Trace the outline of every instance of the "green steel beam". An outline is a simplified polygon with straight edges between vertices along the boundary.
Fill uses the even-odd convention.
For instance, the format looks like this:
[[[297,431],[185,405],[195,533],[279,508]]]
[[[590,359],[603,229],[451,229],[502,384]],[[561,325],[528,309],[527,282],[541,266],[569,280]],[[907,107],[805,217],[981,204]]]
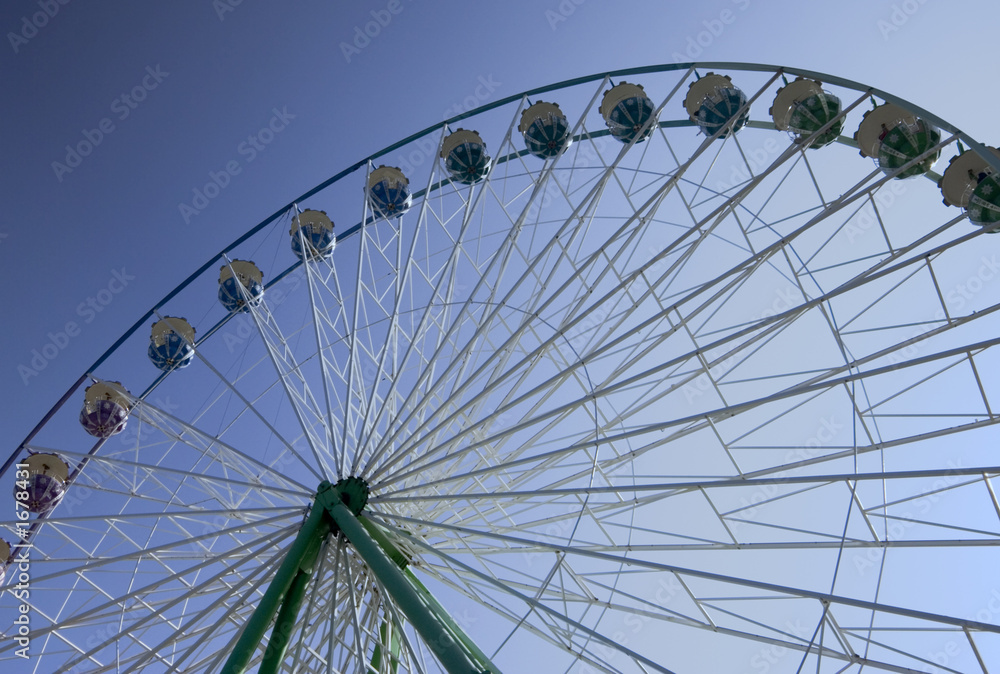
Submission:
[[[243,674],[281,605],[285,603],[290,591],[303,571],[310,572],[322,543],[331,530],[325,508],[314,505],[271,583],[243,630],[231,654],[220,674]],[[320,486],[317,496],[317,502],[321,495],[333,490],[332,485],[324,481]]]
[[[382,662],[384,655],[383,648],[388,648],[389,668],[391,674],[396,674],[398,667],[401,644],[399,633],[399,628],[396,623],[385,618],[382,623],[380,630],[381,641],[376,643],[371,661],[371,669],[376,672],[381,671]]]
[[[490,659],[460,627],[452,618],[450,614],[437,600],[434,596],[413,573],[408,567],[403,572],[408,581],[412,584],[428,605],[430,609],[445,625],[468,651],[473,659],[479,666],[482,671],[491,674],[500,674],[500,670],[494,665]]]
[[[413,586],[396,563],[392,561],[348,507],[327,492],[318,494],[318,501],[324,504],[339,529],[345,536],[387,593],[389,594],[444,668],[450,674],[491,674],[477,666],[445,625],[427,604],[422,596]]]
[[[358,519],[362,525],[371,536],[395,564],[402,570],[406,569],[410,561],[408,557],[398,549],[388,536],[382,527],[377,524],[363,515],[359,515]]]
[[[285,657],[298,614],[312,575],[300,569],[294,579],[291,587],[286,595],[276,618],[258,674],[278,674],[281,664]]]
[[[312,509],[259,604],[245,627],[220,674],[244,674],[272,622],[274,627],[258,671],[262,674],[277,674],[285,657],[319,552],[326,537],[333,531],[343,534],[366,565],[449,674],[499,674],[499,670],[463,631],[408,567],[409,558],[396,547],[383,527],[360,515],[367,499],[367,485],[359,478],[347,478],[333,485],[325,480],[319,487]],[[381,627],[381,642],[375,646],[370,666],[377,671],[388,657],[390,671],[396,672],[400,650],[400,627],[387,616]]]
[[[465,648],[468,654],[482,671],[487,671],[493,674],[500,674],[499,670],[490,659],[461,628],[452,618],[448,611],[444,608],[408,567],[410,559],[394,545],[382,526],[360,514],[357,519],[388,556],[403,572],[404,576],[419,594],[432,612],[450,631],[453,637],[459,641]]]

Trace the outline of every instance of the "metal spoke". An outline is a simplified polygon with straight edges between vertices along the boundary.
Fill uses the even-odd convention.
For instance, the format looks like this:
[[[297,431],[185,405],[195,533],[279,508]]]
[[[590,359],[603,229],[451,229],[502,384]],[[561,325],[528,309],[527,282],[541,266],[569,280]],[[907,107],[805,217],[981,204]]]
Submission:
[[[701,63],[622,70],[520,93],[428,128],[351,166],[303,195],[233,243],[156,305],[63,396],[0,470],[1,488],[36,500],[0,520],[14,548],[0,597],[0,616],[30,611],[34,671],[298,671],[310,674],[436,674],[443,671],[551,669],[628,673],[760,669],[777,672],[988,671],[1000,631],[989,571],[1000,562],[996,393],[1000,388],[1000,270],[988,224],[969,223],[974,211],[942,204],[939,188],[990,204],[1000,158],[949,124],[885,92],[839,78],[772,66]],[[238,264],[259,270],[267,284],[222,291],[211,270]],[[30,556],[31,599],[17,596],[18,561]],[[390,165],[405,166],[404,182],[368,185]],[[914,113],[877,130],[886,102]],[[162,326],[181,314],[197,332],[171,337]],[[113,392],[76,408],[87,384]],[[0,663],[16,661],[18,641],[0,643]],[[16,485],[14,471],[26,458],[36,471]],[[158,369],[155,376],[134,365],[146,352]],[[149,343],[136,330],[158,320]],[[316,207],[332,214],[303,225]],[[916,594],[914,578],[936,579]]]

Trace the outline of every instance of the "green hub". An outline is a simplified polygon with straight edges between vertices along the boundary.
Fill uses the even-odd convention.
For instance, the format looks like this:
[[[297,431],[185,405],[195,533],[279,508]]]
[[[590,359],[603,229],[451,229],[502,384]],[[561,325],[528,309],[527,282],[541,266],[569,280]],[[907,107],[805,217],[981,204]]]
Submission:
[[[367,504],[370,491],[369,487],[366,481],[359,477],[351,476],[340,480],[331,488],[339,494],[340,500],[352,513],[356,517],[362,512]]]

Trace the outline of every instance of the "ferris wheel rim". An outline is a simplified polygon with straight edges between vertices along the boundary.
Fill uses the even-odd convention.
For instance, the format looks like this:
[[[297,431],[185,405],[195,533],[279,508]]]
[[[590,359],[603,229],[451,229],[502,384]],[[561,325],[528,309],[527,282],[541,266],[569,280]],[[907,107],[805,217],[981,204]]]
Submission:
[[[86,380],[90,373],[96,370],[107,357],[115,350],[143,324],[178,292],[196,277],[202,274],[221,257],[234,248],[245,239],[288,212],[288,209],[282,209],[244,235],[216,257],[208,262],[172,293],[166,297],[159,303],[145,316],[133,326],[127,334],[125,335],[102,356],[87,372],[66,394],[63,399],[64,400]],[[479,109],[451,120],[448,120],[426,130],[420,134],[409,138],[397,145],[391,146],[380,152],[364,160],[357,165],[354,170],[361,167],[366,162],[370,163],[373,159],[385,154],[395,148],[412,141],[436,130],[440,130],[450,122],[457,121],[471,115],[481,111]],[[641,69],[630,69],[632,70],[618,71],[611,73],[606,73],[599,76],[595,75],[588,78],[581,82],[574,80],[569,81],[544,89],[549,90],[555,87],[571,86],[575,84],[590,82],[613,75],[618,76],[622,75],[637,74],[646,70]],[[297,262],[277,276],[274,280],[268,283],[274,283],[280,280],[300,266],[302,262]],[[349,236],[358,231],[368,223],[360,223],[344,233],[344,238]],[[493,105],[497,106],[508,103],[521,98],[532,92],[525,92],[502,102]],[[709,64],[697,64],[703,67],[715,67],[720,68],[727,67],[732,64],[707,63]],[[328,185],[324,184],[296,200],[293,205]],[[783,69],[790,74],[806,74],[810,71],[795,71],[791,69]],[[18,449],[19,450],[28,446],[33,434],[26,439]],[[663,70],[679,70],[684,64],[675,64],[675,67],[663,68]],[[209,335],[233,315],[232,314],[210,331]],[[155,383],[141,395],[143,397],[150,392],[155,384]],[[53,408],[46,418],[55,412],[58,406]],[[826,81],[830,81],[826,76],[822,76]],[[693,68],[695,64],[689,64]],[[729,68],[734,70],[739,68]],[[761,65],[760,69],[765,68]],[[590,134],[592,137],[596,134]]]
[[[986,161],[995,171],[1000,172],[1000,157],[988,151],[986,146],[940,117],[889,92],[849,79],[807,69],[758,63],[715,61],[693,61],[688,62],[624,68],[568,79],[552,84],[533,88],[478,107],[429,126],[358,161],[308,190],[255,225],[198,268],[155,304],[85,370],[82,374],[53,405],[18,445],[0,469],[1,478],[45,423],[109,356],[148,321],[155,316],[157,311],[192,282],[240,244],[294,208],[298,204],[392,151],[462,120],[530,96],[547,93],[608,78],[702,68],[714,68],[737,71],[786,73],[792,75],[815,79],[858,91],[865,91],[886,101],[900,105],[931,121],[937,126],[955,134]],[[351,236],[367,223],[357,223],[344,232],[343,237]],[[280,279],[302,264],[299,260],[267,285]],[[155,381],[143,395],[155,388]]]

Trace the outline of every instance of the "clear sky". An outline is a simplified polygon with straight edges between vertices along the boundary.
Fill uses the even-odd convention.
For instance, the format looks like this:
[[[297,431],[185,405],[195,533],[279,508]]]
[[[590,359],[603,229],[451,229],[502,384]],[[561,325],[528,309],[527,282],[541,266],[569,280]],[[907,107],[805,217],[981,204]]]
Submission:
[[[464,107],[564,79],[618,68],[691,59],[790,64],[850,78],[894,93],[923,106],[985,142],[996,143],[995,115],[999,94],[984,78],[982,48],[991,42],[999,8],[988,0],[812,3],[756,0],[718,0],[709,3],[580,1],[436,2],[413,0],[357,2],[226,0],[214,2],[88,4],[18,0],[4,4],[0,21],[5,37],[0,59],[4,85],[2,169],[5,209],[0,225],[0,266],[5,324],[0,332],[2,424],[8,447],[13,448],[63,392],[136,319],[198,266],[263,217],[347,165]],[[182,213],[181,204],[193,204],[194,191],[234,160],[241,170],[198,214]],[[271,123],[282,112],[272,142],[256,147],[246,139]],[[86,157],[75,158],[66,146],[88,148],[87,135],[97,147]],[[368,21],[383,20],[374,38],[359,37]],[[58,348],[55,358],[35,358],[49,343]],[[77,323],[79,334],[61,336],[69,322]],[[48,5],[52,18],[35,16]]]
[[[985,46],[994,44],[1000,9],[994,2],[933,0],[816,2],[721,0],[697,3],[554,0],[467,3],[423,0],[371,0],[364,2],[230,0],[166,3],[85,3],[78,0],[10,0],[0,13],[0,69],[5,87],[3,138],[4,217],[0,220],[0,270],[5,323],[0,335],[0,401],[5,457],[92,362],[152,306],[212,256],[272,212],[315,185],[374,152],[456,113],[549,83],[615,69],[683,61],[734,61],[794,66],[868,83],[931,111],[988,145],[999,144],[995,113],[1000,104]],[[755,109],[755,119],[765,119],[765,102]]]

